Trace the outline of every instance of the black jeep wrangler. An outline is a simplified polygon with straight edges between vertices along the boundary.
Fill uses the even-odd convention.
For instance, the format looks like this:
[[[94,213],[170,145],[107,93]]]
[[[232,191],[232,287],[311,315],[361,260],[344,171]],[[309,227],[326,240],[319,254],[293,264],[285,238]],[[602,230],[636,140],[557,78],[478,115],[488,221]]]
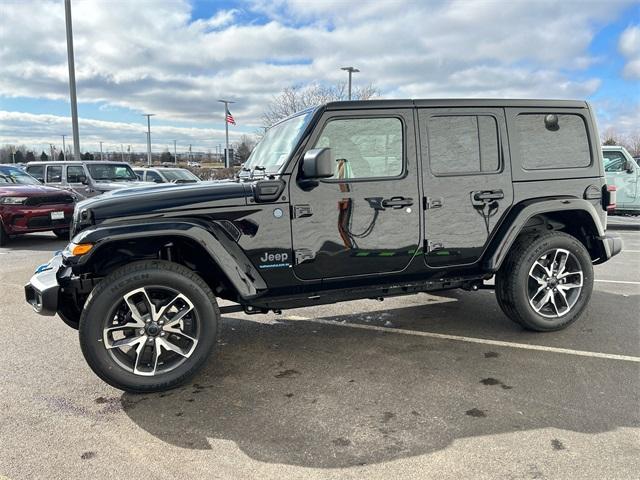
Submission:
[[[70,326],[78,329],[83,354],[94,372],[111,385],[129,391],[157,391],[177,386],[198,371],[214,348],[221,327],[220,314],[230,311],[257,313],[364,298],[378,298],[449,289],[495,288],[498,303],[507,316],[525,328],[540,331],[560,330],[576,320],[587,306],[593,289],[593,266],[621,252],[621,239],[605,233],[607,212],[616,200],[605,184],[601,152],[593,113],[586,102],[521,100],[397,100],[333,103],[300,112],[270,128],[235,180],[187,185],[145,187],[116,191],[77,204],[69,246],[37,271],[26,288],[26,299],[42,315],[58,315]],[[219,309],[216,298],[230,300],[235,304]]]

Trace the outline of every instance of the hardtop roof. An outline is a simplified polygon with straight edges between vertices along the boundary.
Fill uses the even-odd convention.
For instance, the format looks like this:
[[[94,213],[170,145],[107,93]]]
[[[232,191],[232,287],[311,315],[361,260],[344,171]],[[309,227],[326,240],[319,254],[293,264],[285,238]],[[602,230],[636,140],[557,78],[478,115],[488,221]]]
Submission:
[[[399,99],[395,100],[374,100],[342,101],[330,102],[324,105],[327,110],[360,109],[365,108],[369,109],[384,108],[442,107],[445,108],[449,107],[456,108],[465,107],[469,108],[486,107],[523,107],[530,108],[534,107],[547,108],[588,108],[587,102],[579,100],[526,99]]]

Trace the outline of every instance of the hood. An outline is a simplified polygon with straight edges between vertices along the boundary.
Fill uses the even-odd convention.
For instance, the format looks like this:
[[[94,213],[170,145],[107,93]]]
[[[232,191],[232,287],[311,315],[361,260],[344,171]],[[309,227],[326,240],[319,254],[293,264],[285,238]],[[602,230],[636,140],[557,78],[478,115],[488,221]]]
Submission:
[[[61,189],[53,187],[49,187],[44,185],[36,185],[10,184],[0,183],[0,196],[4,197],[9,196],[15,196],[28,197],[50,195],[59,195],[64,193],[68,194],[69,193]]]
[[[118,218],[136,216],[152,216],[166,214],[177,211],[194,212],[198,210],[214,208],[247,205],[247,198],[253,195],[251,186],[233,181],[213,181],[191,184],[146,184],[146,186],[116,190],[78,203],[76,212],[89,209],[94,220],[99,221],[109,218]]]
[[[125,188],[129,188],[139,186],[143,186],[154,185],[154,183],[148,182],[137,181],[117,182],[99,181],[94,182],[94,188],[102,192],[106,192]]]

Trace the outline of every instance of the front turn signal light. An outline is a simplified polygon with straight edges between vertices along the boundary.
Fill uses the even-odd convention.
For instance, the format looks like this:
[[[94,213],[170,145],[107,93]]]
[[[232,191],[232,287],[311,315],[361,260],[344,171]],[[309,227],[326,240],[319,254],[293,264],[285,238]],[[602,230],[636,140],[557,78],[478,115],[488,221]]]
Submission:
[[[88,243],[86,244],[72,244],[71,252],[73,256],[79,256],[83,255],[87,253],[92,249],[93,245]]]

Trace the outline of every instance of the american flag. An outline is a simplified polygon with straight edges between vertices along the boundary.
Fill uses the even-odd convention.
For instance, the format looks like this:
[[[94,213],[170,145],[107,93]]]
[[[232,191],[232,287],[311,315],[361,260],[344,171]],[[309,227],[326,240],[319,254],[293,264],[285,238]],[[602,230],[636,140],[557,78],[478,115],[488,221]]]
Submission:
[[[228,109],[226,111],[226,122],[229,124],[236,125],[234,118]]]

